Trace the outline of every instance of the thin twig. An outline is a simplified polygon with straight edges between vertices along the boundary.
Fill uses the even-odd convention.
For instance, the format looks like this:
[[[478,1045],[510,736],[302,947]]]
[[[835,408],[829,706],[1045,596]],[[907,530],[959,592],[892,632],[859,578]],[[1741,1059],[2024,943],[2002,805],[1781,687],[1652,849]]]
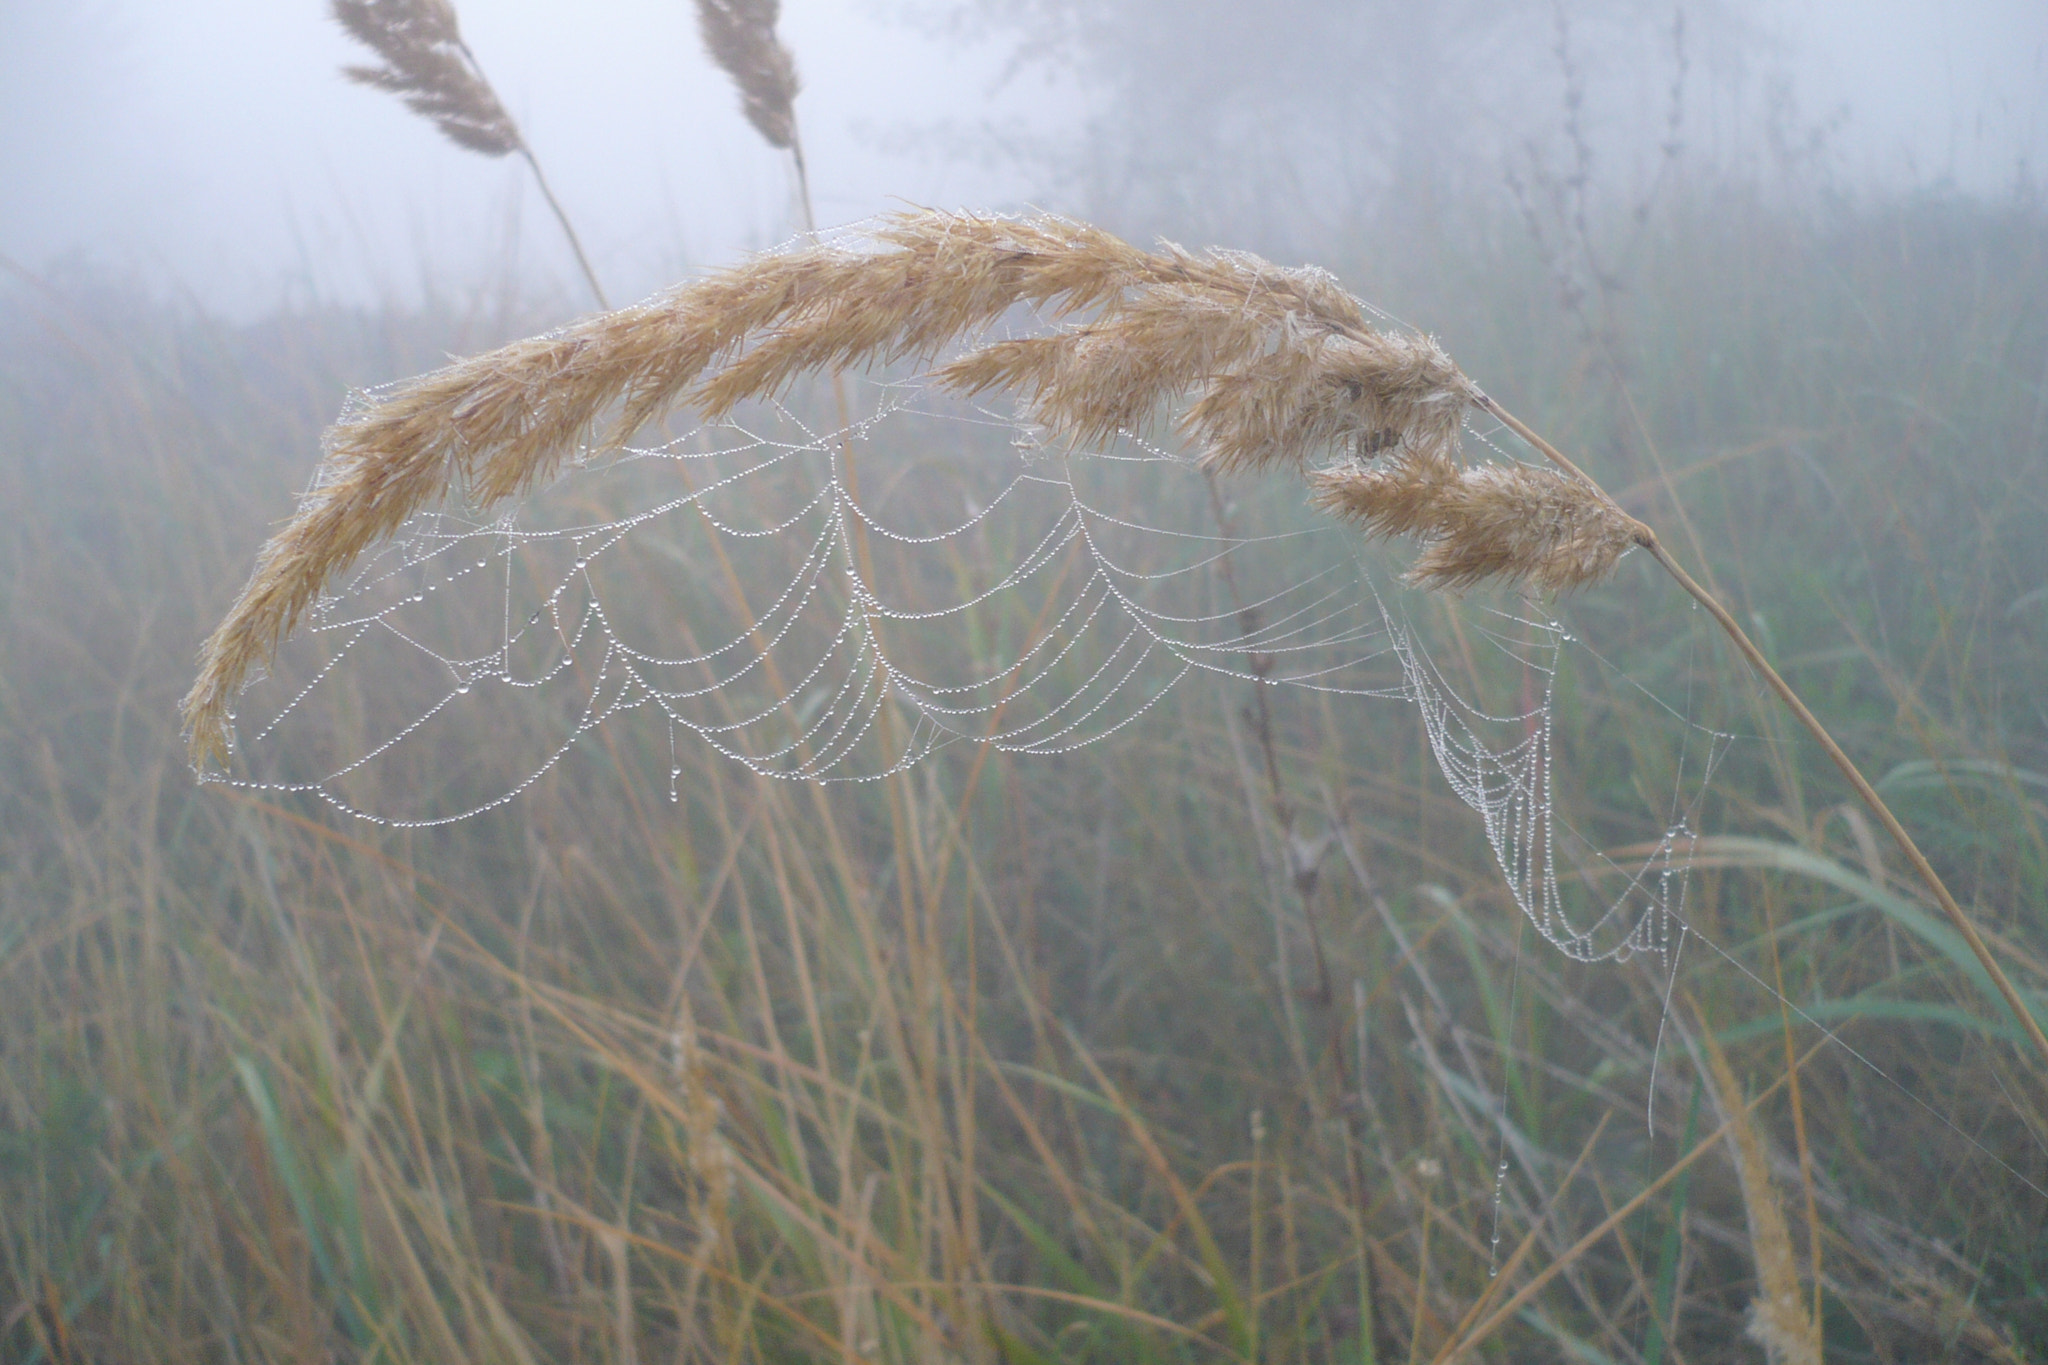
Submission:
[[[1853,788],[1889,832],[1957,932],[1964,938],[2039,1053],[2048,1063],[2048,1038],[1975,926],[1956,901],[1919,847],[1870,783],[1793,690],[1775,670],[1726,609],[1679,565],[1651,532],[1641,543],[1686,592],[1710,613],[1735,645],[1820,745]]]

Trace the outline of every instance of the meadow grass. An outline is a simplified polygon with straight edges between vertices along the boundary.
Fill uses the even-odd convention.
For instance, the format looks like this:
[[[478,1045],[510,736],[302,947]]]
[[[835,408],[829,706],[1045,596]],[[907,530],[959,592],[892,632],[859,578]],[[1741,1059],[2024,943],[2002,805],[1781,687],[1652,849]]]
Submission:
[[[1792,1294],[1830,1360],[2039,1359],[2048,1324],[2045,1278],[2041,1073],[1997,999],[1838,781],[1640,555],[1567,609],[1622,674],[1570,669],[1556,700],[1559,796],[1598,840],[1636,840],[1677,779],[1680,730],[1641,690],[1698,698],[1698,718],[1739,735],[1705,809],[1688,915],[1733,961],[1690,947],[1676,991],[1649,969],[1567,962],[1526,929],[1407,710],[1278,701],[1270,728],[1293,808],[1334,833],[1313,878],[1291,877],[1240,694],[1189,687],[1110,743],[1052,760],[951,750],[899,783],[828,789],[774,782],[687,748],[678,804],[665,802],[666,737],[623,727],[513,808],[440,831],[380,832],[191,782],[175,714],[191,655],[303,477],[338,394],[536,329],[521,309],[298,313],[234,328],[89,281],[14,284],[0,305],[0,460],[8,646],[0,670],[0,1355],[21,1361],[1322,1360],[1752,1360],[1751,1303]],[[2041,461],[2048,432],[2042,209],[1917,198],[1801,215],[1728,189],[1668,206],[1597,342],[1531,344],[1581,331],[1511,232],[1350,281],[1420,325],[1679,545],[1861,760],[2034,999],[2045,976],[2041,646],[2048,631]],[[704,581],[648,585],[648,611],[728,611]],[[1845,1036],[1882,1074],[1823,1041],[1735,964]],[[1243,480],[1230,495],[1289,513],[1299,484]],[[1421,623],[1455,657],[1452,611]]]

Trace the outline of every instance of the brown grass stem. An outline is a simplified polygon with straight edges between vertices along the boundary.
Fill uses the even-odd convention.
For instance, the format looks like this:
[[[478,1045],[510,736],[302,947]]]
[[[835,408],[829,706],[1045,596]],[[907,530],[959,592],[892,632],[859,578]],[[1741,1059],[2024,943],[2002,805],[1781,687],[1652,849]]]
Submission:
[[[1812,1284],[1812,1321],[1823,1322],[1822,1242],[1810,1142],[1805,1113],[1804,1087],[1794,1068],[1791,1073],[1790,1102],[1807,1223],[1809,1267]],[[1763,899],[1774,986],[1778,999],[1783,1050],[1788,1068],[1794,1067],[1795,1055],[1789,998],[1785,992],[1785,981],[1771,894],[1767,891]],[[1871,857],[1872,871],[1881,870],[1877,858]]]
[[[1605,491],[1557,448],[1487,395],[1480,393],[1475,404],[1500,421],[1522,439],[1569,475],[1606,497]]]
[[[1559,1205],[1598,1143],[1614,1114],[1611,1110],[1603,1114],[1544,1208],[1540,1212],[1508,1259],[1490,1279],[1487,1288],[1473,1304],[1452,1330],[1451,1341],[1457,1341],[1468,1326],[1482,1315],[1519,1270],[1525,1260],[1538,1244],[1542,1224]]]
[[[788,151],[795,176],[797,205],[806,239],[816,243],[817,223],[794,101],[801,84],[792,55],[777,33],[780,0],[697,0],[699,34],[709,57],[731,77],[741,98],[742,113],[771,148]],[[914,794],[898,773],[887,784],[898,885],[907,924],[911,921],[916,888],[931,890],[919,843],[911,837]],[[838,424],[841,470],[847,498],[857,508],[850,529],[857,570],[870,586],[876,581],[867,526],[858,511],[860,487],[854,456],[852,414],[843,367],[832,368],[831,385]],[[897,741],[894,711],[885,704],[876,720],[884,752],[894,755]],[[935,893],[925,895],[927,917],[936,913]]]
[[[1246,665],[1252,676],[1251,703],[1245,714],[1260,750],[1278,842],[1278,856],[1299,899],[1309,936],[1317,982],[1317,1007],[1322,1012],[1326,1034],[1325,1047],[1334,1070],[1337,1091],[1335,1111],[1341,1115],[1348,1138],[1355,1138],[1351,1113],[1344,1097],[1362,1092],[1363,1082],[1347,1075],[1342,1020],[1337,1011],[1334,984],[1315,901],[1321,863],[1330,839],[1312,843],[1297,835],[1295,806],[1288,798],[1274,734],[1272,711],[1265,688],[1276,656],[1256,649],[1246,650]],[[1218,562],[1219,574],[1231,602],[1241,635],[1249,642],[1261,625],[1259,609],[1246,604],[1232,558],[1227,552]],[[1203,470],[1208,505],[1218,530],[1228,540],[1238,540],[1239,530],[1224,499],[1215,470]],[[1352,1198],[1361,1198],[1361,1186],[1353,1180]]]
[[[1705,1054],[1706,1072],[1731,1118],[1730,1145],[1746,1215],[1756,1288],[1748,1314],[1748,1336],[1764,1347],[1769,1365],[1820,1365],[1824,1355],[1819,1319],[1808,1313],[1799,1282],[1788,1223],[1771,1171],[1768,1153],[1743,1101],[1741,1087],[1702,1010],[1687,994],[1687,1003],[1701,1020],[1700,1048]],[[1797,1067],[1785,1073],[1793,1092],[1797,1096]]]
[[[1427,1314],[1427,1285],[1429,1273],[1429,1250],[1432,1225],[1433,1205],[1429,1190],[1425,1187],[1423,1193],[1419,1235],[1419,1247],[1414,1289],[1414,1305],[1411,1311],[1410,1340],[1408,1354],[1409,1365],[1416,1365],[1421,1359],[1421,1345],[1424,1321]]]

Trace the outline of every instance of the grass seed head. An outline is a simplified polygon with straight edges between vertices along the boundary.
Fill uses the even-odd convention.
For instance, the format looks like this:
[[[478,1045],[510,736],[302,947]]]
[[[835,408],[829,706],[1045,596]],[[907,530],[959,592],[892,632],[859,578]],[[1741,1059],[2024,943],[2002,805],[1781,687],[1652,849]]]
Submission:
[[[1598,489],[1556,470],[1510,463],[1460,464],[1445,445],[1400,452],[1376,465],[1351,463],[1316,472],[1310,479],[1317,506],[1357,522],[1374,535],[1419,537],[1426,546],[1406,577],[1419,587],[1459,591],[1493,580],[1558,592],[1589,586],[1607,577],[1627,550],[1639,543],[1645,529]]]
[[[332,0],[332,14],[345,29],[382,59],[382,65],[343,67],[349,79],[397,94],[415,112],[432,121],[443,134],[459,145],[488,156],[503,156],[525,148],[516,124],[471,59],[461,37],[456,12],[450,0]]]
[[[700,35],[710,57],[733,77],[740,93],[743,114],[770,145],[779,149],[793,149],[796,135],[794,99],[800,87],[792,55],[775,34],[780,0],[697,0]]]
[[[1764,1348],[1768,1365],[1823,1365],[1824,1343],[1819,1324],[1809,1312],[1800,1281],[1787,1220],[1771,1172],[1770,1160],[1741,1088],[1719,1042],[1705,1031],[1701,1047],[1706,1056],[1709,1074],[1730,1121],[1729,1141],[1740,1183],[1756,1277],[1757,1292],[1748,1314],[1747,1335]]]

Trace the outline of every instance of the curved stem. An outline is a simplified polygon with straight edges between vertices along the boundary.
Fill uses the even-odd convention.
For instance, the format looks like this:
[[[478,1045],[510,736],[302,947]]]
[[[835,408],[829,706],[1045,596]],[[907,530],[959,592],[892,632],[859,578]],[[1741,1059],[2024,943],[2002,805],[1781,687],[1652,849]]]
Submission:
[[[1639,522],[1636,540],[1715,620],[1751,665],[1812,736],[1895,841],[1956,931],[1963,937],[2044,1062],[2048,1062],[2048,1037],[1983,939],[1918,846],[1875,789],[1819,721],[1746,634],[1729,611],[1669,554],[1651,528]],[[1555,464],[1605,497],[1609,495],[1552,445],[1483,393],[1476,402]]]
[[[807,163],[796,127],[795,116],[792,112],[791,119],[791,138],[789,146],[797,184],[797,197],[803,218],[803,226],[806,233],[815,236],[817,229],[813,202],[808,179]]]
[[[1726,609],[1679,565],[1651,532],[1638,540],[1680,586],[1711,614],[1738,649],[1820,745],[1859,796],[1891,835],[1957,932],[1963,937],[2037,1050],[2048,1062],[2048,1038],[1982,937],[1910,835],[1870,783],[1784,679],[1775,670]]]
[[[542,196],[565,235],[580,268],[600,307],[609,312],[611,307],[566,212],[553,193],[538,161],[518,125],[505,114],[519,153],[529,166]],[[466,42],[457,37],[456,45],[474,77],[482,86],[492,102],[502,111],[502,105],[475,54]]]
[[[1475,400],[1479,406],[1511,429],[1522,439],[1567,473],[1594,490],[1611,503],[1611,499],[1600,486],[1550,443],[1489,396],[1481,392]]]
[[[600,307],[609,312],[611,307],[590,263],[579,239],[564,210],[554,195],[535,156],[522,139],[519,150],[529,166],[541,193],[564,233],[580,268]]]

